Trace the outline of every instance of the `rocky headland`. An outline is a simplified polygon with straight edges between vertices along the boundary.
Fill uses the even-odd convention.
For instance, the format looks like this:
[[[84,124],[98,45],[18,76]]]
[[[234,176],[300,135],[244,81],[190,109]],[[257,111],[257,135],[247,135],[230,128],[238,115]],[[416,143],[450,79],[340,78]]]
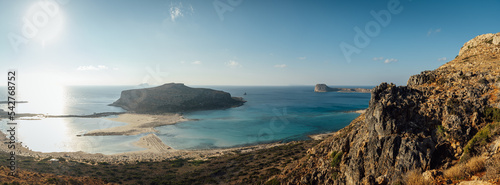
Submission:
[[[500,135],[500,76],[500,33],[481,35],[464,44],[456,58],[435,70],[422,72],[409,78],[407,86],[397,86],[393,84],[383,83],[372,89],[368,109],[350,124],[308,151],[306,156],[289,165],[271,181],[283,184],[435,184],[478,183],[487,184],[500,182]],[[319,90],[326,90],[321,85]]]
[[[164,113],[172,113],[203,110],[224,109],[243,105],[245,101],[241,98],[237,97],[231,97],[230,93],[204,88],[192,88],[179,83],[169,83],[156,87],[139,89],[135,89],[122,91],[120,99],[109,105],[120,107],[128,111],[139,113],[155,114]]]
[[[314,91],[315,92],[353,92],[366,93],[370,93],[371,91],[371,89],[359,88],[333,88],[329,87],[325,84],[316,84]]]

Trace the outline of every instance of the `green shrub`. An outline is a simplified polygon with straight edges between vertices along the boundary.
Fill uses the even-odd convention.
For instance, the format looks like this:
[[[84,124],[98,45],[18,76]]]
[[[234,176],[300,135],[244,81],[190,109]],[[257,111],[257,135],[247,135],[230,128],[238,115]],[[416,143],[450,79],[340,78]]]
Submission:
[[[188,160],[184,159],[177,159],[173,160],[170,162],[172,166],[173,167],[178,168],[184,166],[184,163]]]
[[[341,161],[343,153],[342,151],[338,152],[337,151],[333,151],[331,155],[332,159],[331,165],[333,168],[338,167]]]
[[[492,39],[485,41],[485,43],[489,44],[493,44],[493,39]]]
[[[278,181],[276,178],[274,178],[270,180],[265,183],[265,185],[280,185],[279,179]]]
[[[500,109],[498,108],[490,107],[486,107],[488,108],[485,108],[484,114],[486,121],[495,122],[500,122]]]
[[[442,125],[438,125],[436,128],[436,132],[439,136],[444,137],[446,132],[446,127],[445,129]]]
[[[464,148],[462,158],[461,156],[460,162],[464,162],[468,161],[468,159],[472,157],[475,151],[475,149],[486,145],[490,142],[492,137],[495,133],[491,131],[494,130],[498,127],[499,123],[490,123],[477,132],[472,139],[468,142]]]
[[[204,163],[206,163],[206,161],[202,160],[195,160],[188,162],[194,165],[194,166],[198,166]]]

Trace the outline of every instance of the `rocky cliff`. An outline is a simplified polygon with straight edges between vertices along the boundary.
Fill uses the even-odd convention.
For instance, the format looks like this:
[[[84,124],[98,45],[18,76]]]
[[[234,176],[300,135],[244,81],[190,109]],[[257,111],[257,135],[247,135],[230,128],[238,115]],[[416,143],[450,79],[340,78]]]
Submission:
[[[358,88],[333,88],[329,87],[325,84],[316,84],[314,92],[355,92],[366,93],[370,93],[371,90],[370,89]]]
[[[275,179],[285,184],[406,184],[409,172],[417,171],[426,174],[437,174],[435,170],[445,171],[468,161],[471,157],[481,156],[489,160],[500,157],[499,151],[498,126],[494,126],[493,121],[500,121],[500,115],[491,115],[495,112],[500,113],[500,61],[499,57],[500,49],[500,33],[478,36],[465,44],[455,59],[432,71],[425,71],[409,78],[407,86],[396,86],[392,84],[383,83],[372,89],[370,102],[366,113],[361,115],[350,124],[308,151],[308,155],[285,168]],[[453,179],[446,179],[450,184]],[[464,180],[471,176],[463,176]],[[489,164],[499,164],[486,161]],[[427,180],[435,178],[426,177]]]
[[[203,88],[192,88],[188,87],[183,84],[169,83],[161,86],[150,88],[128,90],[122,91],[120,99],[109,105],[121,107],[126,110],[138,113],[152,113],[175,112],[218,109],[222,109],[244,105],[242,98],[233,97],[228,93],[221,91]]]

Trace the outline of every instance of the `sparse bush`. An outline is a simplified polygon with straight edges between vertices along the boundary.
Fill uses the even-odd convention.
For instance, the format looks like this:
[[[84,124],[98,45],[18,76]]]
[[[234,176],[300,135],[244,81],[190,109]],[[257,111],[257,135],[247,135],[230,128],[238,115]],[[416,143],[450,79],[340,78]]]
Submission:
[[[420,170],[413,170],[409,172],[408,172],[405,177],[408,185],[428,185],[432,184],[432,182],[423,178],[422,173],[421,174]]]
[[[194,165],[194,166],[198,166],[204,163],[206,163],[206,161],[202,160],[192,160],[194,161],[190,161],[188,162]]]
[[[343,153],[342,151],[338,152],[337,151],[333,151],[331,155],[332,159],[331,165],[333,168],[338,167],[341,161]]]
[[[279,185],[280,184],[279,180],[278,180],[275,178],[274,178],[270,180],[265,183],[265,185]]]
[[[463,156],[460,160],[461,164],[467,161],[467,157],[472,157],[474,152],[475,153],[477,148],[484,146],[490,141],[491,137],[491,130],[494,126],[491,124],[489,124],[485,126],[478,132],[474,136],[467,144],[464,148]]]
[[[184,163],[188,160],[184,159],[177,159],[170,161],[170,162],[172,166],[173,167],[178,168],[184,166]]]
[[[485,41],[485,43],[489,44],[493,44],[493,39],[492,39]]]
[[[492,121],[499,122],[500,122],[500,109],[498,108],[491,107],[487,107],[486,109],[485,107],[484,115],[487,121],[494,122]]]
[[[486,163],[486,169],[485,178],[488,179],[495,179],[500,177],[500,167],[499,169],[500,163],[500,156],[496,156],[489,159]]]
[[[446,130],[442,125],[438,125],[436,128],[436,132],[440,137],[444,137],[446,132]]]
[[[460,163],[444,171],[444,177],[454,179],[464,179],[479,172],[481,172],[485,170],[485,158],[481,157],[473,157],[466,163]]]

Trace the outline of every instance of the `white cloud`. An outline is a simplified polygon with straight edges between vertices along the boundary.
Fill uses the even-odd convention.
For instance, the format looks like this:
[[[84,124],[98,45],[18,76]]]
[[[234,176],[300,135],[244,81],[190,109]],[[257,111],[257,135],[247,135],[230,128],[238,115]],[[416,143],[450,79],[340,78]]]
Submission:
[[[232,68],[241,67],[243,66],[237,62],[233,60],[228,61],[230,62],[226,62],[226,65]]]
[[[441,32],[441,28],[435,29],[435,30],[431,28],[432,29],[429,29],[428,33],[427,31],[427,36],[429,36],[433,34],[435,34]]]
[[[285,64],[278,64],[273,67],[277,68],[285,68],[288,66]]]
[[[438,58],[437,61],[446,61],[448,59],[445,57],[441,57],[443,58]]]
[[[391,59],[387,59],[383,62],[386,63],[398,62],[398,60],[393,58],[392,58]]]
[[[176,18],[177,19],[178,17],[182,17],[183,15],[181,8],[182,8],[182,3],[180,3],[176,5],[175,5],[172,3],[170,7],[170,13],[171,19],[174,23]]]
[[[298,57],[299,60],[305,60],[307,58],[305,57]]]
[[[383,60],[385,58],[383,57],[374,57],[373,59],[374,61]]]
[[[191,63],[197,65],[199,65],[203,63],[200,61],[195,61]]]
[[[98,65],[97,67],[92,65],[87,65],[89,66],[79,66],[77,69],[77,70],[82,71],[92,71],[107,70],[108,68],[107,66],[103,65]]]
[[[185,9],[182,3],[183,2],[178,2],[180,3],[171,3],[169,11],[170,17],[173,22],[174,22],[180,17],[184,17],[184,16],[186,13],[191,15],[194,13],[194,9],[191,4],[186,8]]]

